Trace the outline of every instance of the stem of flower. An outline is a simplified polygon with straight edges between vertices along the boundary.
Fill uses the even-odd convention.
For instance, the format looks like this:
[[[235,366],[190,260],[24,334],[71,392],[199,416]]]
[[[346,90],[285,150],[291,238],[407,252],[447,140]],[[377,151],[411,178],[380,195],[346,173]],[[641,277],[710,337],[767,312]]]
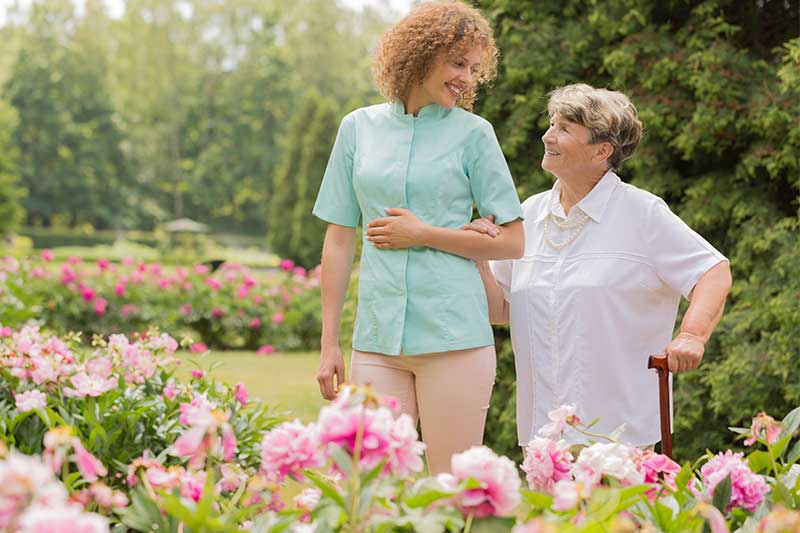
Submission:
[[[772,447],[772,446],[767,439],[767,448],[770,458],[772,464],[772,468],[774,473],[775,479],[779,479],[779,474]]]
[[[358,510],[360,503],[360,475],[359,466],[362,444],[364,429],[364,412],[362,410],[357,430],[353,454],[352,487],[352,502],[350,516],[351,522],[354,526],[357,523],[356,518],[358,514]]]
[[[470,533],[472,523],[473,519],[473,511],[468,514],[467,520],[465,526],[464,533]]]

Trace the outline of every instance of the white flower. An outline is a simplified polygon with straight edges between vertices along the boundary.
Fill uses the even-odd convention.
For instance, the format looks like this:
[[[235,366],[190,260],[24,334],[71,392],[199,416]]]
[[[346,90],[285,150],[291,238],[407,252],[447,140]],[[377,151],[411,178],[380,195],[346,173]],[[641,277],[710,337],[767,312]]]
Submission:
[[[41,409],[45,407],[47,403],[47,395],[37,390],[32,390],[16,395],[16,407],[21,412],[25,412],[37,409]]]

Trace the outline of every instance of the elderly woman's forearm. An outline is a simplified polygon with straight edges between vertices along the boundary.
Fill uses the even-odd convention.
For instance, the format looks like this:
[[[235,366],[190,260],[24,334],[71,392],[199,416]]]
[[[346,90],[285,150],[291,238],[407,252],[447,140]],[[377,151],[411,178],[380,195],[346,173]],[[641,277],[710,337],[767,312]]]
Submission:
[[[684,316],[681,326],[681,333],[690,333],[699,337],[706,343],[722,316],[726,300],[732,284],[732,280],[729,263],[725,261],[721,261],[702,276],[693,289],[691,296],[691,302]]]
[[[322,320],[322,344],[338,345],[339,339],[339,330],[343,305],[346,295],[356,248],[356,229],[347,227],[329,224],[323,245],[322,258],[322,269],[320,282],[321,292]]]
[[[471,231],[465,231],[442,227],[428,226],[421,239],[421,245],[433,248],[466,258],[476,260],[489,260],[516,259],[522,256],[524,252],[524,231],[521,221],[516,220],[503,225],[503,230],[498,236],[494,237]]]

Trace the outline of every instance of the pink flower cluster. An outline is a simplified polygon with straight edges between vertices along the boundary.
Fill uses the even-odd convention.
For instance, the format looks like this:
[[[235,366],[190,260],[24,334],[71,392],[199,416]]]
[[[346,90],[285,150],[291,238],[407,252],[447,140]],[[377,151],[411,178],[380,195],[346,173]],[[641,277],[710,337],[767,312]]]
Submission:
[[[354,457],[357,439],[360,438],[359,465],[365,468],[371,468],[386,459],[386,471],[400,477],[404,477],[422,470],[423,464],[421,456],[424,450],[424,444],[418,440],[416,429],[408,415],[402,414],[395,419],[391,411],[386,407],[368,408],[353,392],[352,388],[345,388],[331,405],[322,408],[316,427],[320,444],[326,450],[333,444]]]
[[[562,479],[571,479],[571,474],[573,457],[564,441],[556,441],[537,436],[525,447],[525,458],[521,468],[526,474],[526,478],[531,489],[547,493],[552,493],[555,484]]]
[[[770,487],[763,477],[753,472],[743,459],[743,454],[729,451],[719,453],[710,459],[701,469],[705,488],[708,497],[712,496],[717,485],[730,474],[732,484],[731,497],[727,510],[737,507],[741,507],[753,513],[763,500]]]
[[[64,461],[68,458],[74,462],[80,474],[86,481],[93,482],[108,474],[106,467],[84,447],[79,438],[73,435],[72,428],[68,426],[62,426],[50,430],[44,435],[44,456],[54,473],[60,470]]]
[[[281,424],[270,431],[264,436],[261,446],[261,470],[269,480],[280,483],[288,476],[300,479],[303,470],[322,466],[323,462],[317,430],[313,424],[307,426],[296,420]]]
[[[215,404],[207,400],[205,396],[196,394],[191,403],[181,403],[180,408],[181,412],[180,423],[189,426],[171,446],[171,454],[180,457],[189,457],[189,466],[193,469],[204,468],[206,459],[209,455],[220,457],[226,461],[231,461],[235,456],[237,445],[237,440],[232,427],[229,423],[230,412],[224,412],[215,408]]]
[[[770,445],[774,444],[777,442],[782,430],[782,424],[764,412],[760,412],[753,420],[751,425],[749,437],[743,442],[747,446],[752,446],[759,438],[763,438]]]
[[[37,457],[23,455],[12,451],[6,459],[0,460],[0,531],[41,532],[55,533],[64,532],[107,533],[109,529],[108,521],[100,515],[84,512],[80,506],[72,504],[68,501],[66,488],[54,477],[50,468]]]
[[[473,480],[479,484],[478,488],[468,488],[455,496],[454,502],[465,515],[470,514],[476,518],[511,515],[520,501],[521,482],[514,462],[506,457],[496,455],[489,447],[477,446],[466,451],[453,455],[451,459],[451,473],[438,474],[437,479],[448,490],[457,491],[460,484]]]

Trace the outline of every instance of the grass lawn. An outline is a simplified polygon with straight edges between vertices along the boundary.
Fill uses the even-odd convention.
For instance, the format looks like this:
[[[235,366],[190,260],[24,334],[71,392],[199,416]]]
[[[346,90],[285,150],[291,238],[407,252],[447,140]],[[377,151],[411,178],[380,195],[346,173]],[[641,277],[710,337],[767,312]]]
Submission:
[[[252,352],[212,352],[205,356],[181,355],[185,362],[179,372],[181,379],[188,378],[190,371],[196,367],[191,362],[198,362],[206,372],[215,361],[222,364],[210,373],[215,378],[233,385],[240,381],[245,384],[252,398],[257,398],[274,407],[291,412],[291,416],[299,418],[302,422],[308,422],[316,419],[319,410],[326,402],[321,398],[315,376],[319,360],[319,352],[286,353],[269,355],[258,355]]]

